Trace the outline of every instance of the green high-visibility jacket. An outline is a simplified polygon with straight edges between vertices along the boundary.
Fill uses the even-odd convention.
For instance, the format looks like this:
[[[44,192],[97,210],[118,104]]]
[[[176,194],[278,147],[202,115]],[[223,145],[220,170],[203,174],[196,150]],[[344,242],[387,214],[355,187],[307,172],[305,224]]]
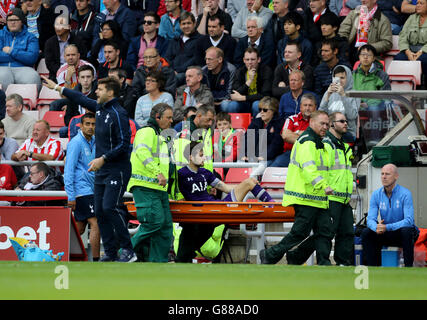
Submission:
[[[295,142],[291,152],[291,158],[288,168],[284,194],[282,203],[283,207],[297,204],[327,209],[328,207],[328,198],[324,190],[329,186],[327,181],[328,175],[329,158],[324,145],[320,136],[315,133],[309,126]]]
[[[133,148],[131,155],[132,174],[128,184],[127,190],[130,191],[133,186],[141,186],[167,192],[168,190],[168,185],[164,186],[164,187],[158,184],[158,174],[162,173],[167,180],[169,176],[169,161],[168,147],[164,137],[160,135],[160,129],[154,119],[149,119],[149,125],[138,130],[134,139]]]
[[[328,196],[329,200],[335,201],[346,204],[350,201],[353,190],[353,175],[351,171],[353,155],[352,151],[349,145],[341,140],[337,139],[332,133],[328,132],[323,141],[329,156],[329,162],[330,164],[327,181],[330,186],[334,191],[333,195]]]

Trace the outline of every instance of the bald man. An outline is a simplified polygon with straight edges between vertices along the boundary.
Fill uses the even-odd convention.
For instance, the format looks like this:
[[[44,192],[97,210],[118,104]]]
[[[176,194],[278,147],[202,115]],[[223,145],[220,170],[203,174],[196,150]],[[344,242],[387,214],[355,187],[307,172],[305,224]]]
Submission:
[[[412,267],[414,256],[414,243],[418,237],[419,231],[414,222],[414,209],[411,191],[396,183],[399,176],[397,167],[393,164],[385,164],[381,170],[381,181],[383,186],[373,192],[370,201],[370,206],[367,219],[367,227],[362,234],[362,240],[364,264],[371,266],[381,266],[381,252],[382,246],[395,246],[403,248],[404,263],[406,267]]]

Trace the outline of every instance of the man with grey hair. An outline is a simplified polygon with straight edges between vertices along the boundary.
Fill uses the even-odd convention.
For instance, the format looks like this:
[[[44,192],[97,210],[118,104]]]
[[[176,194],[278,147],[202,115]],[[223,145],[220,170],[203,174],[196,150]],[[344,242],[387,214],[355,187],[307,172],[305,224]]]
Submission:
[[[263,32],[262,21],[261,17],[254,16],[250,16],[247,18],[246,25],[247,35],[243,37],[238,41],[235,52],[234,57],[235,64],[237,68],[243,66],[243,58],[246,48],[250,47],[257,48],[261,59],[261,64],[272,66],[275,62],[275,57],[274,44],[273,39],[270,32]]]
[[[238,13],[236,17],[232,28],[231,35],[235,38],[244,38],[247,34],[246,23],[248,16],[253,16],[260,17],[262,21],[262,27],[264,28],[267,24],[273,14],[272,11],[262,5],[262,0],[246,0],[246,6]]]
[[[184,118],[185,113],[185,109],[190,106],[198,107],[203,104],[214,105],[214,99],[211,91],[207,85],[202,83],[203,76],[203,72],[201,67],[197,66],[189,66],[187,69],[185,74],[186,84],[181,86],[177,90],[176,98],[174,106],[174,122],[176,123],[182,121]]]
[[[12,94],[6,97],[6,117],[1,121],[4,125],[5,135],[6,137],[14,139],[20,145],[27,139],[31,137],[34,124],[36,121],[34,118],[28,115],[23,112],[23,98],[18,94]]]
[[[284,19],[285,15],[289,12],[289,0],[272,0],[273,8],[274,12],[271,19],[270,19],[265,28],[265,30],[271,32],[274,43],[278,43],[278,41],[282,39],[285,35],[284,30]]]

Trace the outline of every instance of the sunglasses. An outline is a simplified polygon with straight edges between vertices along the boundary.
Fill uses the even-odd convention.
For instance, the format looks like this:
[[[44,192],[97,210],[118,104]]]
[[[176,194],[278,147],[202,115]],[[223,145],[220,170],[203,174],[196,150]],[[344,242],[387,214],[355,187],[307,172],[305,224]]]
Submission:
[[[264,108],[266,109],[263,108],[258,109],[261,111],[259,112],[267,112],[272,109]]]
[[[143,24],[146,24],[151,25],[155,23],[155,21],[149,21],[145,20],[144,19]]]
[[[348,123],[348,120],[337,120],[335,121],[332,122]]]

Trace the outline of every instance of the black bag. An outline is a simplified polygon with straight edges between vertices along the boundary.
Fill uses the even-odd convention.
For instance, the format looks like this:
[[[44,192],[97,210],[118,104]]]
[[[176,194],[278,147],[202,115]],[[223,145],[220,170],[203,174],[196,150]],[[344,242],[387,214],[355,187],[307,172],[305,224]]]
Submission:
[[[355,228],[355,235],[356,237],[360,237],[364,229],[367,228],[367,217],[368,213],[364,213],[364,217],[358,222],[356,223]]]

